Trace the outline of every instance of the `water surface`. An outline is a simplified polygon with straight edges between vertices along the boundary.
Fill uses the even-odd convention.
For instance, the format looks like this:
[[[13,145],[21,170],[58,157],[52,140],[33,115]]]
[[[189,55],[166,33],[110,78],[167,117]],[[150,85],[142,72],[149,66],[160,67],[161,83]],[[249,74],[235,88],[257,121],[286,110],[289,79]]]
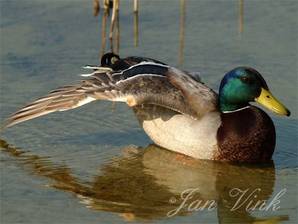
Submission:
[[[53,114],[18,125],[1,133],[1,223],[114,223],[146,221],[157,223],[249,223],[266,220],[270,223],[279,222],[297,223],[297,180],[298,110],[296,89],[298,84],[297,1],[244,1],[244,27],[242,35],[238,34],[238,1],[187,1],[186,7],[184,65],[178,65],[179,47],[179,1],[140,1],[139,46],[134,48],[132,7],[131,2],[121,1],[120,18],[121,39],[120,44],[120,55],[139,55],[152,57],[187,70],[200,71],[204,82],[217,89],[223,74],[235,66],[248,65],[257,69],[265,78],[273,93],[291,109],[292,115],[289,119],[270,114],[276,124],[278,139],[272,163],[259,166],[241,166],[188,159],[155,147],[139,126],[132,112],[123,104],[112,105],[106,102],[96,102],[69,112]],[[101,40],[100,32],[101,18],[92,17],[92,4],[80,1],[19,1],[1,1],[0,32],[1,38],[0,61],[1,75],[0,116],[2,120],[21,106],[56,87],[74,82],[80,78],[76,75],[85,72],[80,67],[86,64],[97,64]],[[280,202],[280,209],[248,212],[242,209],[231,213],[232,202],[228,192],[234,188],[262,189],[257,199],[271,201],[282,190],[287,189]],[[190,212],[185,209],[170,218],[167,213],[179,206],[181,191],[200,188],[194,197],[203,202],[214,200],[217,204],[216,209]]]

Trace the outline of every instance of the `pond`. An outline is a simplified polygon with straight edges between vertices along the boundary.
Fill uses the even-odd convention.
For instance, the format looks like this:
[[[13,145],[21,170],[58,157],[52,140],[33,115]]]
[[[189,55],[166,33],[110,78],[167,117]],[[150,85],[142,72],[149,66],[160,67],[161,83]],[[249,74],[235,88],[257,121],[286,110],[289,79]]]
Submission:
[[[155,146],[140,127],[132,111],[124,104],[112,104],[108,102],[95,102],[71,111],[52,114],[17,125],[0,133],[1,199],[1,223],[124,223],[128,222],[177,223],[269,223],[298,223],[297,211],[298,105],[297,93],[298,75],[297,22],[298,6],[297,1],[244,1],[243,22],[239,13],[239,1],[214,1],[194,0],[185,2],[184,27],[181,19],[182,7],[179,0],[157,0],[153,1],[140,1],[138,24],[138,46],[134,32],[133,1],[121,1],[119,23],[120,32],[119,51],[120,56],[136,55],[150,57],[186,70],[200,72],[204,82],[217,90],[221,79],[226,72],[239,65],[246,65],[256,68],[265,78],[271,90],[291,111],[291,118],[279,117],[267,111],[273,119],[277,130],[277,146],[271,163],[255,165],[241,165],[191,159],[168,151]],[[92,1],[73,1],[67,0],[45,1],[8,1],[1,1],[0,39],[1,43],[0,58],[0,118],[1,122],[20,107],[59,86],[73,83],[80,79],[79,74],[86,73],[81,67],[87,64],[98,64],[102,46],[102,8],[98,17],[94,17]],[[242,195],[248,199],[237,209],[237,198]],[[105,51],[109,50],[108,38]]]

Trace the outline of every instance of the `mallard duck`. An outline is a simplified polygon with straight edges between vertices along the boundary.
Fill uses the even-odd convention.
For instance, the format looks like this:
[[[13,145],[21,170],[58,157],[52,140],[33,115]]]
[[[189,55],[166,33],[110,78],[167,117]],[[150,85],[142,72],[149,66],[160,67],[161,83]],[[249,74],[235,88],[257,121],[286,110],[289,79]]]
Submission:
[[[107,53],[102,58],[100,66],[88,66],[84,68],[94,70],[89,74],[83,74],[84,78],[77,84],[64,86],[55,90],[20,109],[7,119],[6,128],[18,123],[57,111],[64,111],[76,108],[96,100],[104,100],[124,102],[133,109],[142,127],[155,144],[169,150],[199,159],[246,162],[262,162],[271,160],[275,145],[276,137],[274,124],[269,116],[261,109],[249,103],[255,101],[277,114],[289,116],[291,112],[277,100],[270,92],[265,80],[258,71],[249,67],[237,67],[225,74],[221,82],[218,94],[200,81],[200,79],[196,74],[181,70],[154,59],[141,57],[130,57],[122,58],[112,53]]]

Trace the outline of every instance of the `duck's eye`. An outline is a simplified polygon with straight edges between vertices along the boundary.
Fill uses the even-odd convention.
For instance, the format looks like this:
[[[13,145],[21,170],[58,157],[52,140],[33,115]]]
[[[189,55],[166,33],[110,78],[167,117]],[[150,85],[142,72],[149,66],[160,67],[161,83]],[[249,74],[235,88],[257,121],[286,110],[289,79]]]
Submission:
[[[241,77],[240,78],[240,79],[243,83],[250,84],[254,81],[249,77],[247,76],[243,76]]]

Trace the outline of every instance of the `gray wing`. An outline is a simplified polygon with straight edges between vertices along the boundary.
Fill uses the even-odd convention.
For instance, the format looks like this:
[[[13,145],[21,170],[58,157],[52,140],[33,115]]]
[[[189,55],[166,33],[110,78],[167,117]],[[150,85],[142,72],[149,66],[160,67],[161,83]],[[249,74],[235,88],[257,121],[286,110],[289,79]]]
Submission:
[[[181,85],[181,80],[184,76],[188,77],[186,74],[178,70],[171,69],[169,66],[152,62],[144,62],[132,66],[120,72],[116,72],[109,69],[99,69],[88,75],[85,74],[85,79],[74,85],[64,86],[52,91],[47,95],[38,99],[22,108],[8,118],[5,127],[9,127],[21,122],[25,121],[58,111],[64,111],[76,108],[93,101],[98,100],[107,100],[127,103],[131,107],[146,104],[151,104],[160,106],[195,117],[197,116],[197,107],[193,107],[189,106],[189,100],[193,100],[188,94],[187,86]],[[197,82],[193,78],[189,77],[191,82]]]
[[[218,110],[218,97],[216,93],[210,88],[205,85],[191,75],[172,67],[168,69],[167,75],[168,79],[175,87],[181,91],[190,108],[196,113],[196,117],[199,118],[207,113]]]

